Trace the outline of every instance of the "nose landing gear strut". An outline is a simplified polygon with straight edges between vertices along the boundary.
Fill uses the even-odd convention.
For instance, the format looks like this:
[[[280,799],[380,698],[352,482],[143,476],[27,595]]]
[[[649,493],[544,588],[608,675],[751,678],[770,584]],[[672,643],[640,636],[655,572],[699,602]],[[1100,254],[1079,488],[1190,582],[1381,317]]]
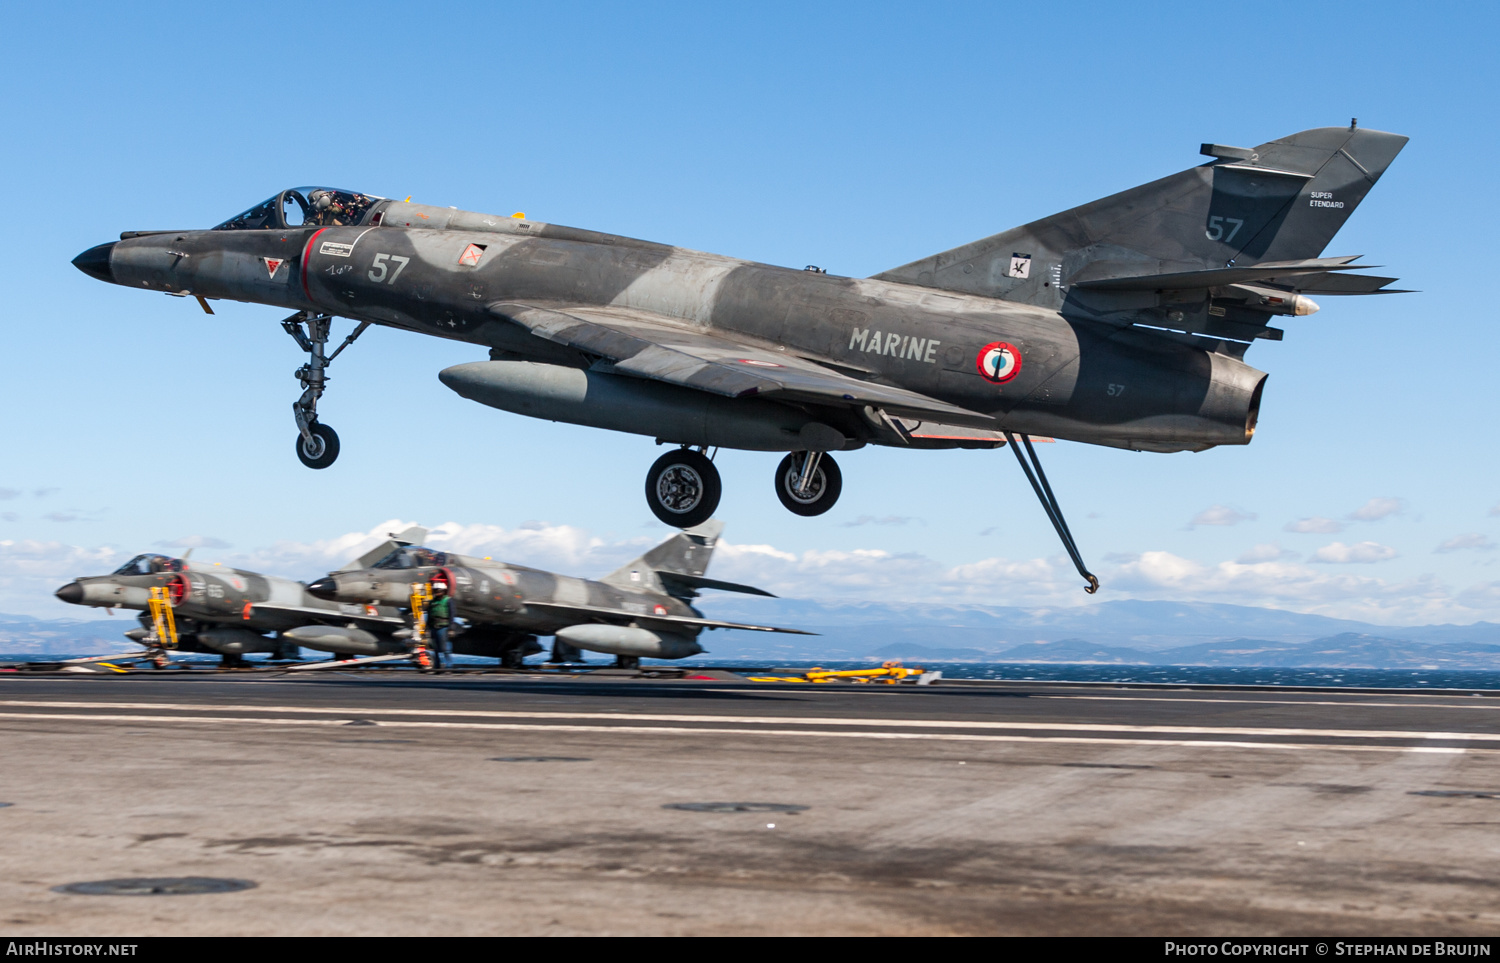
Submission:
[[[297,369],[295,374],[304,390],[302,396],[292,405],[299,433],[296,445],[297,455],[305,466],[315,469],[323,469],[333,464],[339,453],[339,438],[332,428],[318,421],[317,405],[328,380],[325,371],[335,358],[370,326],[370,322],[359,322],[356,328],[331,355],[324,355],[333,316],[304,311],[283,320],[281,325],[309,356],[308,362]]]

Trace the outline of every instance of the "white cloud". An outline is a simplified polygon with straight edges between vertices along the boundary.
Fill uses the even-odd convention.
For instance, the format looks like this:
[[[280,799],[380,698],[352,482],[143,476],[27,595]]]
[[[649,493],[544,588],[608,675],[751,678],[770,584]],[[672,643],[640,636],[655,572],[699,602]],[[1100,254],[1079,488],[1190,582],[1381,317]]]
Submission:
[[[1405,506],[1404,500],[1391,497],[1377,497],[1369,499],[1363,506],[1346,516],[1351,520],[1364,521],[1376,521],[1401,512]]]
[[[1163,552],[1147,552],[1102,577],[1106,588],[1134,597],[1225,602],[1281,608],[1376,622],[1413,623],[1477,617],[1477,610],[1500,611],[1500,593],[1477,608],[1456,605],[1450,592],[1430,575],[1395,583],[1373,577],[1334,574],[1283,561],[1205,564]]]
[[[1347,545],[1341,542],[1334,542],[1319,549],[1312,555],[1311,561],[1335,564],[1358,563],[1373,563],[1390,559],[1396,557],[1397,553],[1395,549],[1372,541],[1364,541],[1351,545]]]
[[[1496,548],[1496,544],[1485,535],[1477,533],[1469,533],[1456,536],[1445,541],[1434,550],[1437,553],[1448,553],[1464,549],[1491,550]]]
[[[710,576],[757,586],[785,597],[835,601],[940,602],[1027,606],[1075,606],[1099,599],[1133,598],[1220,602],[1275,607],[1388,623],[1465,622],[1481,618],[1500,619],[1500,582],[1455,593],[1429,575],[1399,581],[1347,573],[1347,567],[1308,564],[1275,544],[1257,545],[1233,561],[1206,561],[1155,551],[1090,558],[1104,586],[1100,596],[1086,597],[1070,562],[1062,553],[1042,558],[987,557],[955,564],[917,553],[858,547],[793,551],[765,543],[737,543],[721,539]],[[633,537],[603,537],[573,526],[533,523],[511,528],[450,522],[432,527],[428,545],[585,577],[597,577],[635,558],[667,536],[664,531]],[[109,547],[87,548],[52,542],[0,541],[0,611],[59,617],[88,617],[86,611],[53,600],[51,592],[76,575],[108,573],[128,555]],[[414,523],[395,518],[370,529],[310,542],[282,541],[254,549],[205,559],[269,574],[308,579],[338,567]],[[1325,546],[1313,562],[1374,562],[1396,555],[1393,549],[1369,542]]]
[[[1298,533],[1333,534],[1343,531],[1343,523],[1321,516],[1314,516],[1287,523],[1283,528],[1284,531]]]
[[[511,528],[485,524],[463,524],[451,521],[430,526],[425,543],[433,548],[481,558],[488,557],[544,569],[585,576],[599,576],[646,551],[665,537],[640,537],[609,541],[572,526],[530,522]],[[310,542],[283,540],[253,550],[216,556],[214,560],[254,571],[301,579],[313,578],[351,562],[395,534],[419,523],[393,518],[367,530]]]
[[[1299,553],[1285,549],[1274,543],[1263,543],[1254,546],[1242,554],[1236,559],[1237,563],[1246,565],[1299,557]]]
[[[19,540],[0,540],[0,612],[23,613],[46,611],[53,617],[88,617],[87,610],[56,601],[51,595],[58,588],[78,575],[105,574],[115,568],[129,556],[111,547],[86,548],[53,541]]]
[[[1254,513],[1248,513],[1223,505],[1215,505],[1196,514],[1189,523],[1188,528],[1199,526],[1232,526],[1244,521],[1254,521],[1258,516]]]
[[[919,524],[925,524],[922,519],[910,516],[877,516],[864,514],[851,521],[842,523],[840,527],[859,527],[869,525],[894,526],[903,526],[915,522]]]

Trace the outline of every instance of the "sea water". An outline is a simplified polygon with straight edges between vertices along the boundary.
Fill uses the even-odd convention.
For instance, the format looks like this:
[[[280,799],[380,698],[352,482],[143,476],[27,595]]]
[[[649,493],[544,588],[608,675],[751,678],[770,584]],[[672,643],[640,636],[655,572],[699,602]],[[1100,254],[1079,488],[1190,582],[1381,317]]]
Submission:
[[[906,659],[903,665],[941,671],[945,679],[979,679],[1044,682],[1145,683],[1176,685],[1230,685],[1320,687],[1500,690],[1500,671],[1424,669],[1229,667],[1145,665],[945,662]],[[643,659],[642,668],[702,669],[710,665],[736,672],[801,671],[817,667],[834,670],[875,668],[873,661],[836,661],[706,660],[701,658],[680,662]],[[184,653],[175,660],[201,669],[218,665],[218,656]],[[70,656],[37,656],[0,655],[0,666],[28,661],[62,661]],[[495,660],[456,655],[455,663],[468,667],[495,666]],[[587,664],[597,668],[610,667],[612,660],[602,656],[589,660]],[[534,656],[527,665],[538,668],[541,660]],[[261,664],[261,658],[250,657],[250,664]]]

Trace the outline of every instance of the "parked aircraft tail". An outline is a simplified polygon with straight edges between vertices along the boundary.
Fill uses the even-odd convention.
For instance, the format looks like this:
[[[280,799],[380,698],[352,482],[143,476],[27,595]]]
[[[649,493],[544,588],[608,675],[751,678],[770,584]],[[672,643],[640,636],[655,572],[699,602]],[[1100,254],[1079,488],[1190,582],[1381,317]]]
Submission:
[[[723,526],[723,521],[711,519],[703,523],[678,533],[644,554],[604,577],[601,581],[627,589],[658,592],[686,599],[696,598],[698,589],[706,588],[768,596],[772,594],[753,587],[704,577]]]
[[[387,539],[355,559],[340,567],[336,571],[353,571],[371,567],[395,549],[424,542],[428,534],[428,530],[417,525],[399,533],[390,533]]]
[[[1278,268],[1275,280],[1297,290],[1335,294],[1375,293],[1392,278],[1355,280],[1332,273],[1349,269],[1352,258],[1318,259],[1320,253],[1408,141],[1406,136],[1356,128],[1311,129],[1249,149],[1204,143],[1201,151],[1214,159],[1206,164],[876,275],[880,279],[1059,308],[1075,288],[1086,290],[1089,282],[1135,280],[1138,291],[1165,287],[1145,283],[1153,276],[1174,275],[1173,290],[1208,290],[1240,279],[1208,278],[1206,272],[1260,265]],[[1265,270],[1251,281],[1267,280]],[[1203,279],[1182,278],[1204,272]]]

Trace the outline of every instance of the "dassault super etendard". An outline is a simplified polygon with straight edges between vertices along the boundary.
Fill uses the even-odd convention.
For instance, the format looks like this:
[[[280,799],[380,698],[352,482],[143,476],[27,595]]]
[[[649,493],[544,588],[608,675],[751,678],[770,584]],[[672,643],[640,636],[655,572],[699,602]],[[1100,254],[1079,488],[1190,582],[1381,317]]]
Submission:
[[[1030,444],[1032,435],[1162,453],[1249,443],[1267,376],[1242,360],[1251,341],[1282,336],[1272,317],[1313,313],[1312,295],[1390,294],[1391,278],[1349,273],[1356,257],[1321,257],[1323,249],[1406,143],[1407,137],[1349,126],[1313,129],[1251,148],[1204,144],[1208,162],[1131,190],[863,279],[766,265],[581,229],[405,202],[328,188],[289,189],[208,231],[133,231],[79,255],[73,263],[99,280],[172,294],[263,303],[296,311],[282,323],[310,359],[298,372],[304,392],[294,406],[298,454],[309,467],[326,468],[338,454],[338,437],[317,418],[328,363],[372,323],[478,344],[490,358],[440,371],[442,382],[467,399],[524,415],[639,434],[679,446],[650,467],[645,492],[655,515],[686,528],[710,518],[721,487],[708,451],[720,447],[787,453],[774,473],[777,494],[790,511],[812,516],[829,510],[841,492],[841,473],[830,454],[874,444],[915,449],[1012,447],[1081,575],[1094,587]],[[327,354],[331,320],[341,315],[358,323],[342,346]]]

